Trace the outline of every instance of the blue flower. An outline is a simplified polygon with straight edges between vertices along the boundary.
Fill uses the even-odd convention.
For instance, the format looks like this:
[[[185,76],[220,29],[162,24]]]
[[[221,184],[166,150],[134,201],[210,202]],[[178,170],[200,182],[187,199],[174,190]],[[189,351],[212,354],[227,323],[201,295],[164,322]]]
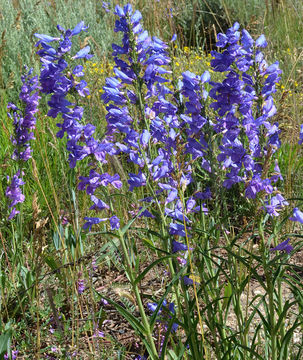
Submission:
[[[84,58],[88,60],[89,59],[94,56],[91,54],[89,54],[90,50],[90,46],[87,46],[85,47],[76,53],[72,58],[73,59],[75,59]]]
[[[128,180],[129,186],[130,184],[129,191],[133,192],[134,187],[140,187],[146,185],[146,177],[141,171],[137,174],[130,173],[129,175],[130,179]]]
[[[173,235],[176,235],[184,237],[186,236],[185,228],[183,224],[175,223],[170,223],[169,228],[169,233]],[[186,229],[189,230],[189,228]]]
[[[289,254],[290,254],[292,250],[293,252],[293,248],[289,243],[290,239],[288,237],[288,239],[284,241],[275,247],[270,249],[270,251],[285,251]]]
[[[11,182],[7,187],[5,194],[11,201],[10,206],[8,207],[13,208],[9,216],[10,221],[15,215],[19,213],[19,211],[15,209],[15,207],[18,203],[22,203],[25,199],[25,195],[22,193],[21,186],[25,184],[25,183],[20,176],[20,170],[18,170],[16,174],[13,177]],[[7,177],[8,179],[9,181],[9,177]]]
[[[296,207],[297,208],[294,208],[293,212],[293,216],[289,218],[290,220],[299,222],[303,224],[303,212],[301,211]]]
[[[281,194],[276,194],[278,195],[273,196],[270,200],[266,202],[265,207],[266,210],[269,215],[274,216],[279,216],[279,215],[278,211],[282,209],[283,207],[288,205],[289,204],[284,198]]]
[[[169,303],[168,304],[166,299],[165,298],[162,304],[162,305],[159,309],[157,314],[158,318],[158,321],[166,325],[167,326],[168,325],[168,321],[174,316],[175,316],[175,305],[173,302]],[[155,312],[158,305],[157,303],[147,303],[147,306],[151,312]],[[174,332],[176,331],[178,327],[178,323],[173,323],[171,331]]]
[[[265,37],[263,33],[256,41],[255,45],[257,46],[255,47],[259,47],[264,48],[268,46],[266,45],[268,45]]]
[[[188,249],[187,245],[186,245],[175,240],[173,240],[172,243],[172,253],[175,253],[181,251],[187,251]],[[193,250],[191,247],[190,250]]]
[[[110,218],[110,222],[111,228],[112,230],[117,229],[121,228],[120,227],[120,220],[117,216],[113,216]]]
[[[91,217],[86,217],[84,218],[86,221],[83,227],[84,230],[88,228],[89,230],[90,232],[93,224],[94,225],[101,223],[99,222],[101,222],[109,220],[107,218],[101,219],[103,218]]]
[[[298,144],[301,145],[303,144],[303,123],[300,127],[300,131]]]

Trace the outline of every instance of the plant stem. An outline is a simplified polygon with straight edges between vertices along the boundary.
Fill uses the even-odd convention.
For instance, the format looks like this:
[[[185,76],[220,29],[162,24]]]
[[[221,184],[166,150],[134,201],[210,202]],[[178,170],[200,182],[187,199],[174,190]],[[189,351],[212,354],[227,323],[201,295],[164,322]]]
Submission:
[[[157,350],[152,335],[152,330],[148,321],[137,283],[135,283],[135,275],[132,269],[132,265],[126,245],[124,239],[124,235],[119,227],[117,231],[119,240],[123,251],[124,257],[126,264],[126,272],[132,287],[133,292],[134,292],[139,310],[145,330],[146,334],[145,334],[147,338],[150,345],[151,351],[150,355],[152,360],[156,360],[159,358]],[[111,200],[109,194],[108,190],[106,187],[111,211],[114,212],[114,208]]]
[[[157,360],[158,359],[158,355],[157,351],[152,334],[151,328],[146,315],[140,294],[140,292],[137,284],[135,284],[133,271],[132,270],[131,260],[130,260],[127,248],[125,243],[123,234],[121,230],[119,229],[118,231],[120,243],[123,250],[124,256],[126,260],[127,274],[128,276],[137,301],[137,303],[144,327],[146,332],[146,336],[150,345],[152,353],[150,355],[153,360]]]
[[[264,232],[262,226],[262,217],[259,222],[259,231],[261,243],[260,244],[261,248],[260,250],[262,255],[263,265],[266,281],[267,290],[269,302],[269,315],[271,346],[271,360],[277,360],[277,342],[275,324],[276,326],[275,318],[274,295],[274,285],[272,277],[271,269],[268,269],[267,264],[267,258],[266,256]]]
[[[275,314],[274,303],[273,290],[273,286],[271,277],[269,273],[268,272],[266,276],[267,282],[267,288],[269,299],[269,313],[270,317],[271,337],[271,352],[272,350],[271,359],[273,360],[277,360],[277,343],[275,325]]]

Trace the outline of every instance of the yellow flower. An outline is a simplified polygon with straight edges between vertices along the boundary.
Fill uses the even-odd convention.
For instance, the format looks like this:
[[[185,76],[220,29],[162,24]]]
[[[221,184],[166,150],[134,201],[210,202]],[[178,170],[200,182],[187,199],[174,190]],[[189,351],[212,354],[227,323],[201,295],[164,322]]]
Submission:
[[[93,68],[94,67],[98,65],[95,63],[92,64]]]
[[[184,53],[188,54],[190,51],[189,47],[184,47],[183,51],[184,49]]]
[[[298,87],[298,82],[296,80],[294,83],[295,88],[296,87]]]
[[[176,66],[180,66],[180,65],[177,61],[175,64]]]

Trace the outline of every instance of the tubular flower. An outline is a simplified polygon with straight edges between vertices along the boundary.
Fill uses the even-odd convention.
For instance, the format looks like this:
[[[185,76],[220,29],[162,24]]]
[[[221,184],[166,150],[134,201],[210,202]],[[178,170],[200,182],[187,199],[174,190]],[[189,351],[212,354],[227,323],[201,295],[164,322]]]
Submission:
[[[90,94],[87,84],[81,77],[84,76],[84,69],[82,65],[67,62],[67,60],[77,61],[79,59],[90,59],[93,55],[90,54],[90,47],[86,46],[78,51],[75,55],[70,56],[73,36],[80,34],[83,31],[87,31],[88,28],[82,20],[73,30],[66,30],[58,24],[57,28],[61,34],[60,37],[51,37],[47,35],[34,34],[39,40],[36,45],[41,47],[37,53],[40,57],[42,66],[40,78],[41,90],[43,93],[52,95],[48,103],[49,107],[48,116],[55,118],[61,113],[63,122],[56,125],[61,129],[57,132],[57,138],[63,138],[66,132],[67,138],[67,143],[66,147],[69,153],[69,164],[71,168],[74,168],[78,162],[89,156],[93,157],[97,161],[103,163],[107,163],[106,156],[115,154],[114,144],[112,144],[110,135],[101,141],[94,139],[95,127],[91,124],[84,124],[83,117],[84,109],[80,106],[76,105],[77,97],[85,97]],[[92,210],[109,210],[109,206],[95,195],[95,192],[98,187],[111,185],[117,189],[121,187],[122,185],[118,174],[112,176],[106,173],[101,175],[96,171],[91,170],[88,177],[80,176],[79,190],[85,190],[90,195],[93,205],[89,208]],[[109,219],[107,218],[85,217],[86,221],[83,228],[91,230],[92,224],[96,224]],[[115,87],[109,87],[114,84],[109,79],[108,86],[116,100],[120,95]],[[118,228],[118,220],[111,218],[111,224],[113,228]],[[57,46],[51,46],[50,43],[57,43]]]
[[[269,250],[272,251],[286,251],[289,255],[293,249],[292,245],[289,244],[290,239],[288,239],[284,241],[275,247]]]
[[[32,150],[30,146],[30,141],[34,139],[34,131],[36,124],[36,114],[38,110],[39,98],[40,100],[39,91],[38,80],[37,76],[32,76],[33,69],[31,69],[21,76],[22,84],[21,90],[19,97],[24,108],[20,109],[12,103],[8,103],[8,109],[14,113],[8,112],[8,117],[13,120],[14,130],[14,136],[12,136],[12,142],[15,147],[12,158],[17,161],[26,161],[32,157]],[[22,193],[21,186],[26,184],[20,176],[21,172],[19,169],[13,177],[11,182],[6,189],[6,196],[12,201],[9,206],[12,210],[9,216],[10,221],[14,216],[20,212],[14,207],[19,203],[24,202],[25,197]]]
[[[267,157],[271,156],[280,146],[279,135],[280,131],[277,123],[273,123],[269,120],[275,115],[276,109],[272,95],[276,90],[275,86],[280,79],[281,72],[278,62],[268,66],[260,49],[267,46],[264,35],[260,36],[255,42],[246,30],[240,31],[239,23],[235,23],[225,34],[219,34],[217,46],[225,50],[221,53],[215,51],[211,52],[214,58],[211,62],[213,70],[226,73],[225,79],[221,83],[209,82],[213,87],[209,94],[213,100],[211,107],[219,114],[213,128],[221,137],[220,153],[218,158],[226,172],[226,179],[223,184],[226,188],[230,188],[236,183],[242,182],[246,184],[245,195],[250,198],[255,198],[262,190],[271,195],[274,189],[271,183],[276,181],[275,176],[264,179],[262,173]],[[265,209],[276,215],[271,205],[267,205]]]
[[[49,107],[48,116],[55,118],[62,113],[63,124],[56,124],[61,130],[57,132],[57,137],[62,138],[65,132],[67,135],[67,148],[70,153],[69,156],[70,167],[75,167],[77,162],[89,155],[93,155],[99,144],[93,137],[95,129],[92,125],[82,125],[83,108],[74,104],[67,98],[70,93],[75,93],[82,97],[89,95],[89,90],[85,81],[78,78],[84,75],[82,65],[77,65],[73,66],[69,65],[66,59],[71,50],[72,44],[72,37],[88,29],[82,21],[72,30],[66,30],[59,25],[57,27],[61,34],[60,37],[52,38],[46,35],[34,34],[39,40],[36,45],[42,47],[37,52],[41,59],[40,59],[42,66],[39,80],[41,85],[41,92],[52,95],[48,103]],[[88,59],[92,57],[89,53],[90,47],[86,46],[71,57],[72,61],[82,58]],[[49,45],[49,38],[51,38],[51,42],[56,42],[58,46],[53,46]],[[79,144],[80,141],[84,143],[84,146]]]
[[[18,170],[16,174],[13,177],[11,182],[8,186],[6,190],[5,195],[12,201],[10,205],[8,207],[13,208],[9,216],[9,220],[11,220],[15,215],[19,213],[19,212],[15,207],[18,203],[22,203],[25,199],[25,195],[22,193],[21,186],[25,184],[25,183],[20,176],[20,170]],[[9,176],[8,179],[9,181]]]

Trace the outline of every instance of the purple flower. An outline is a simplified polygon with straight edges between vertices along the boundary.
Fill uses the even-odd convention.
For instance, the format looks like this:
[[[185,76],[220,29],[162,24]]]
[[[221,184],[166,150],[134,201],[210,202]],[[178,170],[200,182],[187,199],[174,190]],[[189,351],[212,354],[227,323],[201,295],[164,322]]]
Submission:
[[[13,114],[8,113],[9,118],[13,119],[14,127],[14,136],[12,137],[12,141],[16,148],[12,157],[16,160],[20,160],[27,161],[31,156],[30,142],[34,137],[33,129],[35,129],[36,121],[36,114],[38,110],[40,96],[39,95],[38,76],[31,76],[34,69],[30,69],[26,74],[21,76],[22,83],[21,91],[19,96],[24,106],[24,111],[22,111],[10,102],[7,108],[13,110]]]
[[[94,56],[91,54],[89,54],[90,50],[90,46],[87,46],[85,47],[76,53],[72,58],[73,60],[75,59],[84,58],[88,60],[89,59]]]
[[[174,33],[170,41],[170,42],[174,42],[177,38],[177,34],[175,33]]]
[[[186,236],[185,228],[183,224],[175,223],[170,223],[169,228],[169,233],[173,235],[176,235],[184,237]],[[187,227],[187,232],[190,228]]]
[[[276,91],[276,84],[280,79],[280,71],[278,62],[271,65],[267,64],[260,49],[267,45],[264,35],[260,36],[255,42],[246,30],[242,30],[242,37],[239,31],[239,24],[235,23],[225,34],[218,34],[218,46],[225,49],[221,52],[212,51],[213,58],[211,62],[213,69],[220,72],[227,72],[223,81],[216,83],[211,81],[212,88],[209,94],[214,100],[210,106],[217,112],[218,116],[213,127],[214,131],[222,136],[219,148],[220,152],[217,159],[222,163],[222,169],[226,171],[226,178],[222,185],[228,189],[235,184],[241,182],[246,184],[245,196],[249,198],[255,198],[259,192],[264,191],[269,195],[274,191],[272,183],[276,182],[281,177],[275,174],[267,179],[263,179],[262,174],[265,159],[270,148],[272,155],[280,146],[279,135],[280,131],[277,123],[273,123],[269,120],[277,111],[271,94]],[[273,198],[272,203],[266,207],[270,214],[277,216],[279,198]],[[260,112],[256,114],[254,106],[257,100],[263,104]]]
[[[20,176],[20,170],[18,170],[16,174],[13,177],[11,182],[7,187],[5,194],[8,198],[12,201],[9,206],[10,208],[14,207],[13,208],[9,216],[9,219],[12,219],[19,211],[16,210],[15,207],[18,203],[20,203],[24,202],[25,198],[24,194],[22,193],[21,186],[25,184],[25,183]],[[9,181],[9,177],[7,177],[8,179]]]
[[[162,305],[159,309],[157,314],[158,318],[158,321],[166,325],[167,325],[169,320],[174,316],[175,316],[175,306],[173,302],[169,303],[168,304],[165,298],[162,304]],[[147,306],[151,312],[155,312],[158,305],[157,303],[147,303]],[[174,332],[176,331],[178,327],[178,323],[173,323],[171,331]]]
[[[85,280],[81,278],[79,280],[78,278],[77,284],[77,288],[78,294],[82,294],[84,292],[85,288]],[[78,275],[81,276],[81,274]]]
[[[101,331],[97,328],[96,328],[94,333],[93,336],[95,338],[102,338],[106,335],[103,334],[105,333]]]
[[[61,39],[58,37],[54,37],[47,35],[35,33],[34,36],[41,40],[42,41],[38,43],[40,44],[42,42],[46,43],[55,41],[59,41]]]
[[[104,299],[101,299],[100,301],[104,306],[108,305],[108,301]]]
[[[293,248],[289,243],[290,239],[288,237],[288,239],[284,241],[275,247],[269,250],[272,251],[286,251],[289,255],[292,250],[293,252]]]
[[[289,204],[284,198],[281,194],[277,194],[270,199],[265,206],[265,208],[268,214],[272,216],[279,216],[279,215],[278,211],[282,209],[283,207],[288,205]]]
[[[37,37],[41,40],[36,44],[42,47],[37,53],[41,58],[42,67],[40,73],[41,92],[52,95],[48,103],[50,109],[47,115],[55,118],[62,113],[63,124],[56,124],[61,129],[56,136],[62,138],[66,132],[67,135],[67,148],[69,152],[69,162],[71,168],[75,167],[77,162],[90,155],[94,156],[99,161],[105,160],[105,155],[112,147],[106,147],[92,137],[96,128],[89,124],[84,127],[82,118],[83,114],[83,109],[67,100],[68,94],[72,92],[82,97],[85,97],[90,94],[87,84],[84,80],[80,80],[76,79],[84,75],[83,66],[79,65],[74,65],[70,66],[67,61],[66,54],[71,51],[72,41],[72,37],[88,29],[81,20],[73,30],[66,30],[59,26],[57,27],[61,33],[60,38],[53,38],[60,42],[56,46],[52,47],[45,41],[49,38],[39,34]],[[68,59],[75,60],[83,58],[88,59],[93,55],[89,55],[90,47],[86,46]]]
[[[259,47],[263,48],[267,47],[267,42],[265,36],[262,34],[256,41],[255,45],[257,46],[255,47]]]
[[[78,23],[72,31],[72,34],[73,36],[78,34],[82,31],[87,31],[88,27],[89,26],[85,26],[84,21],[82,21]]]
[[[58,348],[56,346],[52,346],[50,350],[52,351],[50,352],[57,353],[58,353]]]
[[[195,198],[203,200],[210,199],[211,199],[212,195],[211,191],[209,187],[208,186],[204,192],[198,192],[194,194]]]
[[[103,201],[95,196],[96,195],[91,195],[91,200],[92,200],[94,204],[90,207],[90,210],[100,210],[109,209],[109,205],[108,205]]]
[[[146,177],[141,171],[137,174],[130,173],[129,175],[130,179],[128,180],[129,186],[130,184],[129,191],[132,192],[134,188],[134,187],[138,187],[145,186],[146,184]]]
[[[12,350],[11,357],[12,360],[16,360],[17,358],[18,352],[20,351],[16,350]],[[9,354],[7,353],[5,354],[4,355],[4,359],[6,360],[10,359]]]
[[[300,131],[298,144],[301,145],[303,144],[303,123],[300,127]]]
[[[111,228],[112,230],[117,229],[121,228],[120,227],[120,220],[117,216],[113,216],[110,218],[110,222]]]
[[[173,240],[172,243],[172,253],[175,253],[181,251],[187,251],[188,249],[187,245],[186,245],[175,240]],[[193,250],[193,248],[190,248],[190,250]]]
[[[84,230],[88,228],[90,232],[92,227],[92,226],[100,223],[101,222],[109,220],[106,218],[103,219],[94,217],[88,218],[90,217],[85,217],[86,222],[83,227]]]
[[[293,216],[289,218],[289,219],[293,221],[297,221],[303,224],[303,212],[298,209],[299,208],[294,208],[293,212]]]
[[[187,276],[183,276],[183,278],[182,278],[184,283],[186,286],[190,286],[193,285],[194,281],[190,278]],[[195,284],[199,284],[199,283],[195,281]]]
[[[20,211],[18,210],[15,209],[17,208],[13,208],[8,218],[10,220],[14,218],[19,212],[20,214]]]

